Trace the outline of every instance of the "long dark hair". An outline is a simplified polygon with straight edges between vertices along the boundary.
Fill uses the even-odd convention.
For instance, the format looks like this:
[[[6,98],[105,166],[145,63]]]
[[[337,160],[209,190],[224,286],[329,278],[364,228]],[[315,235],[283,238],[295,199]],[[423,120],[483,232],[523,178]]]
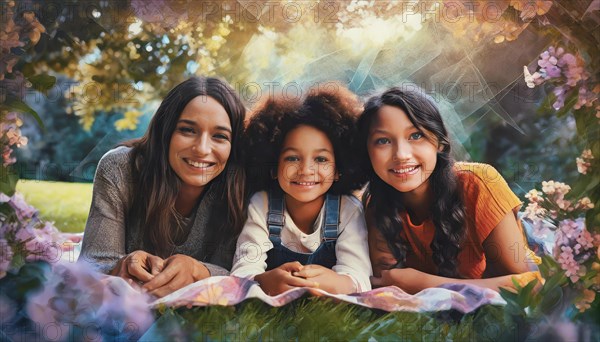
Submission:
[[[336,165],[336,169],[340,176],[338,181],[334,182],[328,192],[335,194],[348,195],[354,190],[359,188],[364,182],[361,171],[357,165],[358,161],[352,147],[353,142],[356,137],[356,121],[362,109],[360,102],[356,96],[345,87],[337,83],[330,83],[328,87],[310,89],[304,97],[268,97],[254,108],[245,132],[247,152],[248,185],[252,192],[268,189],[279,184],[273,180],[272,175],[277,173],[279,157],[286,135],[295,128],[301,125],[311,126],[326,134],[333,146]]]
[[[131,160],[134,180],[132,196],[132,205],[127,216],[130,223],[137,221],[148,249],[160,256],[168,256],[175,243],[173,237],[173,218],[176,199],[181,185],[181,181],[169,164],[169,149],[171,138],[179,118],[186,105],[197,96],[209,96],[221,104],[228,114],[232,128],[231,152],[224,170],[207,185],[219,187],[210,192],[217,196],[215,201],[224,216],[219,218],[222,227],[211,227],[211,231],[218,231],[222,238],[228,237],[234,239],[241,231],[246,218],[246,184],[241,141],[244,126],[245,108],[238,96],[230,86],[220,79],[207,77],[193,77],[176,86],[167,94],[153,117],[145,134],[142,138],[125,143],[124,145],[133,147]]]
[[[358,121],[359,138],[357,147],[362,157],[362,166],[368,176],[370,182],[367,190],[363,196],[363,202],[368,202],[368,207],[373,209],[377,229],[381,232],[398,263],[395,267],[404,267],[408,244],[401,236],[404,226],[403,220],[398,213],[405,209],[398,191],[380,179],[374,171],[368,155],[367,144],[370,127],[382,106],[393,106],[402,110],[416,128],[433,134],[441,148],[438,152],[436,165],[428,181],[434,200],[430,207],[431,217],[435,227],[434,237],[431,244],[433,259],[440,275],[448,277],[459,277],[457,266],[457,257],[460,251],[466,229],[464,204],[456,175],[453,169],[454,161],[451,155],[451,148],[448,134],[439,111],[433,102],[419,91],[408,91],[395,87],[370,98],[365,105],[365,109]]]

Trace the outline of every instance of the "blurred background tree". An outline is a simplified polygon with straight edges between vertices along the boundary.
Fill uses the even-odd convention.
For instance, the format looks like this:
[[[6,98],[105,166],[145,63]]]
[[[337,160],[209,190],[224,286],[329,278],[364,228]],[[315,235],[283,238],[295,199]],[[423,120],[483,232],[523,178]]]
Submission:
[[[547,1],[503,0],[466,2],[444,1],[351,1],[293,2],[158,0],[109,1],[105,0],[45,2],[40,0],[2,1],[2,57],[0,61],[0,81],[3,122],[11,112],[30,113],[18,128],[29,141],[16,139],[16,127],[8,140],[9,124],[3,127],[5,161],[15,157],[6,148],[23,144],[16,162],[3,165],[3,191],[9,193],[19,177],[72,181],[92,181],[94,163],[118,141],[141,135],[161,98],[172,87],[193,74],[222,76],[236,88],[249,108],[262,96],[278,91],[293,97],[312,86],[327,86],[327,81],[340,80],[362,97],[374,90],[392,85],[419,86],[437,101],[453,134],[458,158],[490,163],[498,168],[520,196],[545,178],[578,183],[577,190],[590,192],[598,208],[600,199],[597,174],[600,149],[598,126],[598,59],[600,14],[598,1]],[[576,57],[583,76],[571,87],[552,79],[531,89],[522,68],[535,72],[542,53],[551,46],[562,46]],[[575,159],[587,148],[593,156],[588,175],[578,174]],[[583,88],[587,91],[585,106],[580,103]],[[557,100],[564,101],[560,108],[553,107]]]

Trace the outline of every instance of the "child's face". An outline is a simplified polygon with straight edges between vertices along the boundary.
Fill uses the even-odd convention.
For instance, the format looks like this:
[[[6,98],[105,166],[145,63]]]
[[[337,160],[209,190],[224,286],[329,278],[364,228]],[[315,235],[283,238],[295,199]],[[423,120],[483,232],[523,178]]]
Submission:
[[[182,187],[186,190],[197,191],[199,195],[205,186],[222,172],[230,155],[232,134],[230,121],[226,111],[215,99],[207,96],[198,96],[188,103],[181,114],[171,138],[169,148],[169,164],[182,182]]]
[[[337,177],[333,146],[325,133],[311,126],[301,125],[287,133],[284,140],[278,163],[277,178],[282,190],[298,202],[307,203],[318,199],[328,191]]]
[[[432,133],[422,131],[415,127],[402,109],[392,106],[383,106],[376,115],[370,128],[367,146],[371,163],[376,174],[385,182],[400,192],[420,194],[427,188],[428,179],[436,166],[438,147]],[[432,137],[429,140],[425,134]]]

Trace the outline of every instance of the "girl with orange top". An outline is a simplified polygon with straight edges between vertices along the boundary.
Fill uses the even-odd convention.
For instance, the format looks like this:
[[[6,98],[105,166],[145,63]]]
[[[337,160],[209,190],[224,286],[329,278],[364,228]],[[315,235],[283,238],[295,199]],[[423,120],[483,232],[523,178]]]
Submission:
[[[535,266],[536,258],[527,247],[524,233],[517,216],[521,203],[502,177],[491,165],[453,161],[448,133],[439,111],[433,102],[422,93],[392,88],[369,99],[359,120],[359,150],[363,158],[363,165],[369,178],[369,185],[363,196],[369,233],[369,247],[374,276],[372,280],[373,286],[395,285],[410,293],[447,283],[467,283],[497,290],[501,287],[511,287],[513,276],[522,285],[539,276]]]

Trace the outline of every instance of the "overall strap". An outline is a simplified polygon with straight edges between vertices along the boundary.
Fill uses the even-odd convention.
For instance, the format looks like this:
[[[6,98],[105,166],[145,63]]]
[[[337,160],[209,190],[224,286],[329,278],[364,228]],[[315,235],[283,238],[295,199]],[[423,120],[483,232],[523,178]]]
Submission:
[[[338,230],[340,213],[341,197],[340,195],[327,194],[325,204],[325,217],[323,231],[323,241],[335,241],[338,236]]]
[[[268,204],[267,223],[269,231],[269,236],[270,240],[274,243],[281,243],[281,239],[280,235],[282,230],[285,223],[284,210],[284,199],[282,191],[279,189],[271,189],[268,193]]]

